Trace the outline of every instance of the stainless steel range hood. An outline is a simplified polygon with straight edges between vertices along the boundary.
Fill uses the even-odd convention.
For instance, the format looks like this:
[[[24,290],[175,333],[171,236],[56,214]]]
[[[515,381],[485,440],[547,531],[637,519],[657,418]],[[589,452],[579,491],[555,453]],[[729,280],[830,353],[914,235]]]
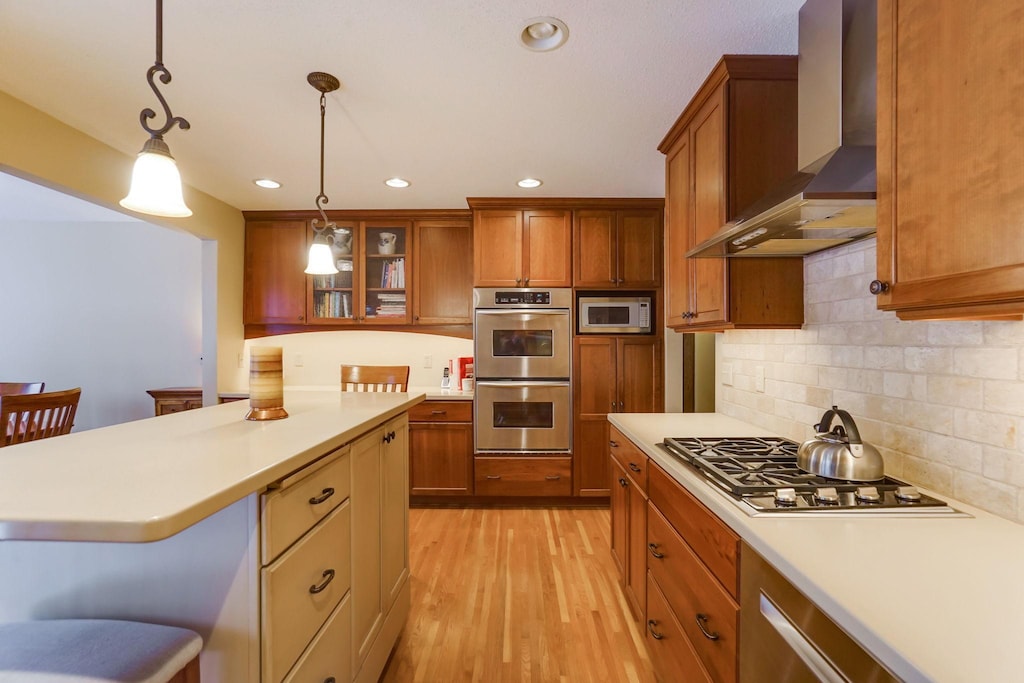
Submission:
[[[688,257],[759,257],[802,256],[870,236],[875,233],[876,165],[876,59],[877,13],[875,0],[808,0],[799,12],[798,158],[801,171],[759,201],[744,210],[711,237],[687,253]]]

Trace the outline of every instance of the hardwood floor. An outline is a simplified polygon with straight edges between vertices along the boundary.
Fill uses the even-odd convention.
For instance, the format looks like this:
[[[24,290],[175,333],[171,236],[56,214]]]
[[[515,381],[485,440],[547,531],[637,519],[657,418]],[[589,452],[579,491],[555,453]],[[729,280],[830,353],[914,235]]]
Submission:
[[[412,611],[381,681],[389,683],[412,681],[439,682],[480,681],[484,683],[622,681],[650,682],[655,680],[639,626],[630,618],[609,550],[610,521],[608,509],[414,509],[410,510],[410,551]]]

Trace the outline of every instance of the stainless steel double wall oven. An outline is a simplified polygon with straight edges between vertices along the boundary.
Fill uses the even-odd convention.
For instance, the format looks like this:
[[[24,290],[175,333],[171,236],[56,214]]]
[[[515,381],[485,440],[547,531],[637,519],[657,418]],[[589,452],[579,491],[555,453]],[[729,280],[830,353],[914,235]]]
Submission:
[[[571,408],[572,290],[567,288],[546,289],[534,288],[479,288],[474,290],[475,420],[475,451],[482,453],[565,453],[571,450]]]

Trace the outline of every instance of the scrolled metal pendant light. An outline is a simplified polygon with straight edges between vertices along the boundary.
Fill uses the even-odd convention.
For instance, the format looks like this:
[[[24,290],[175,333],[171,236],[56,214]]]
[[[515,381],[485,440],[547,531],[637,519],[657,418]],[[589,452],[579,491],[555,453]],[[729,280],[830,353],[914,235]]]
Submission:
[[[189,217],[193,212],[184,204],[180,174],[163,136],[176,125],[183,130],[188,130],[191,126],[185,118],[172,116],[170,108],[155,82],[156,76],[165,85],[171,82],[172,77],[162,60],[163,31],[162,26],[162,0],[156,0],[156,57],[154,65],[147,70],[147,81],[162,106],[166,121],[163,126],[156,128],[150,127],[148,121],[157,117],[156,112],[150,108],[143,109],[140,114],[141,125],[150,135],[138,156],[134,165],[129,193],[119,204],[124,207],[137,212],[166,217]]]
[[[334,238],[332,230],[337,226],[329,220],[322,206],[330,201],[324,192],[324,140],[326,101],[326,93],[337,90],[340,86],[339,80],[331,74],[320,72],[312,72],[306,76],[309,84],[320,93],[320,188],[315,202],[322,218],[322,227],[317,219],[313,219],[311,223],[314,233],[314,238],[309,250],[308,263],[304,272],[308,274],[333,274],[338,272],[330,246]]]

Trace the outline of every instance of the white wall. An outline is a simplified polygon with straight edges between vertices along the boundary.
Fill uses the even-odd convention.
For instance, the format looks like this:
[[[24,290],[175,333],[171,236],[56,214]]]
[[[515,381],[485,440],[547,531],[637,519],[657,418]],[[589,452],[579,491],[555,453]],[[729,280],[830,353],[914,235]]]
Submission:
[[[410,365],[410,387],[439,387],[443,369],[450,357],[473,356],[472,340],[438,335],[398,332],[354,331],[326,331],[284,335],[248,340],[245,346],[245,354],[238,369],[237,386],[246,388],[248,384],[249,350],[252,345],[279,346],[283,349],[283,373],[285,386],[340,386],[340,364]],[[425,356],[431,356],[432,368],[424,368]]]
[[[83,387],[74,431],[78,431],[153,416],[153,402],[146,389],[173,386],[198,386],[201,382],[201,242],[197,237],[136,221],[66,223],[0,219],[0,381],[45,381],[47,390]]]
[[[884,456],[888,472],[1024,524],[1024,341],[1024,322],[903,322],[892,313],[878,311],[867,286],[875,276],[875,239],[805,258],[805,326],[796,331],[731,331],[718,335],[717,356],[719,375],[717,410],[802,442],[826,409],[834,404],[852,413],[864,439],[878,446]],[[757,368],[764,368],[763,392],[758,390]],[[720,383],[729,368],[733,374],[731,387]]]

